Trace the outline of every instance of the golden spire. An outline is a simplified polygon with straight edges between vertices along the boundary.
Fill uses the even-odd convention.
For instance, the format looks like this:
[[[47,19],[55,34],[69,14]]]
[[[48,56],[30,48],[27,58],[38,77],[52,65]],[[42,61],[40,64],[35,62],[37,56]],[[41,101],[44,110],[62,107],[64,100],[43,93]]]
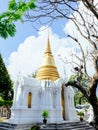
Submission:
[[[49,38],[48,38],[46,47],[43,59],[42,64],[37,73],[36,78],[38,78],[40,80],[50,80],[54,81],[59,78],[59,73],[58,75],[57,69],[55,65],[54,59],[51,51]]]
[[[51,53],[50,42],[48,37],[46,48],[45,53]]]

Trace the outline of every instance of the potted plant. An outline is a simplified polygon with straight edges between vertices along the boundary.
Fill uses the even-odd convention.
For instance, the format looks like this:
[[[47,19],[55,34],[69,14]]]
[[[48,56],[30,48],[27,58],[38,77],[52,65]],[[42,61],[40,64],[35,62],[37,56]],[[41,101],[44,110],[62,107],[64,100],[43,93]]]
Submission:
[[[76,113],[79,115],[80,119],[80,121],[83,121],[84,114],[85,113],[81,111],[81,112]]]
[[[43,123],[46,124],[47,123],[47,119],[49,115],[49,114],[48,110],[44,110],[42,111]]]

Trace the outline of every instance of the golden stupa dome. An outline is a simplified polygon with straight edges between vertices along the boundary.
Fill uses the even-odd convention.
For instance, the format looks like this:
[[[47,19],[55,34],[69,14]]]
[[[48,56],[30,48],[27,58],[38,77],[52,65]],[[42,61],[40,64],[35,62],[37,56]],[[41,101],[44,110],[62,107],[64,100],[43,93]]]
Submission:
[[[51,51],[50,45],[49,38],[48,39],[45,52],[43,58],[42,64],[37,73],[36,78],[40,80],[50,80],[54,81],[59,78],[59,75],[57,69],[55,65],[54,58]]]

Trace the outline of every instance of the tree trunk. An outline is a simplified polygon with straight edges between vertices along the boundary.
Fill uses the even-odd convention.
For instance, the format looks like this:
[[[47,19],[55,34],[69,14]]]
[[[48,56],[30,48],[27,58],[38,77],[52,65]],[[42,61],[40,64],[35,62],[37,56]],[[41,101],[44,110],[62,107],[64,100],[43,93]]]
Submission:
[[[90,104],[91,104],[93,108],[94,118],[94,125],[96,129],[97,130],[98,130],[98,100],[96,95],[96,91],[98,82],[97,78],[98,80],[98,78],[93,77],[91,80],[91,82],[89,84],[88,88],[88,92],[86,91],[85,90],[83,87],[80,86],[82,85],[77,82],[79,81],[75,82],[77,81],[70,82],[68,82],[64,85],[69,86],[71,86],[69,85],[74,86],[80,90],[84,95],[87,99]]]
[[[95,101],[93,97],[91,98],[94,100],[90,101],[90,102],[93,108],[94,118],[94,123],[96,130],[98,130],[98,101]]]
[[[8,114],[7,115],[7,119],[9,119],[11,115],[11,111],[10,107],[12,106],[7,106]]]
[[[93,108],[94,118],[94,122],[96,130],[98,130],[98,100],[96,95],[96,91],[98,82],[97,78],[98,80],[98,76],[94,77],[89,85],[89,101]]]
[[[94,123],[96,130],[98,130],[98,104],[97,106],[93,106],[94,118]]]

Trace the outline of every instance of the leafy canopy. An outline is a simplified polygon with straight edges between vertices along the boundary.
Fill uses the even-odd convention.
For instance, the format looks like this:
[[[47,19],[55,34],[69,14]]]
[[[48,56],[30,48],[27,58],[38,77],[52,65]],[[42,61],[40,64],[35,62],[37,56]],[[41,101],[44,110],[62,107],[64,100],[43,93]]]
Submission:
[[[84,88],[85,88],[86,92],[88,88],[89,79],[88,77],[85,73],[81,73],[81,80],[78,79],[80,78],[78,73],[75,74],[70,76],[69,81],[70,82],[75,82],[73,81],[79,82],[80,85]],[[79,90],[74,86],[73,89],[74,87],[75,93],[75,98],[74,96],[75,101],[75,105],[80,104],[86,103],[87,101],[87,100],[82,92]]]
[[[4,100],[0,98],[0,106],[12,106],[13,100]]]
[[[86,90],[89,82],[89,79],[87,75],[85,73],[81,73],[81,80],[79,81],[82,87],[83,86]],[[78,81],[79,76],[78,72],[77,74],[71,75],[69,79],[69,82]]]
[[[15,22],[19,20],[23,21],[22,18],[24,15],[24,14],[26,11],[34,9],[36,7],[34,3],[37,1],[35,0],[30,0],[27,2],[22,0],[18,0],[18,2],[15,1],[17,0],[10,0],[8,4],[8,8],[7,11],[0,14],[0,36],[4,38],[5,39],[9,37],[9,36],[13,37],[15,35],[16,29]]]
[[[1,54],[0,55],[0,98],[1,96],[3,100],[12,100],[13,96],[13,84],[11,80],[7,70],[3,61]]]

